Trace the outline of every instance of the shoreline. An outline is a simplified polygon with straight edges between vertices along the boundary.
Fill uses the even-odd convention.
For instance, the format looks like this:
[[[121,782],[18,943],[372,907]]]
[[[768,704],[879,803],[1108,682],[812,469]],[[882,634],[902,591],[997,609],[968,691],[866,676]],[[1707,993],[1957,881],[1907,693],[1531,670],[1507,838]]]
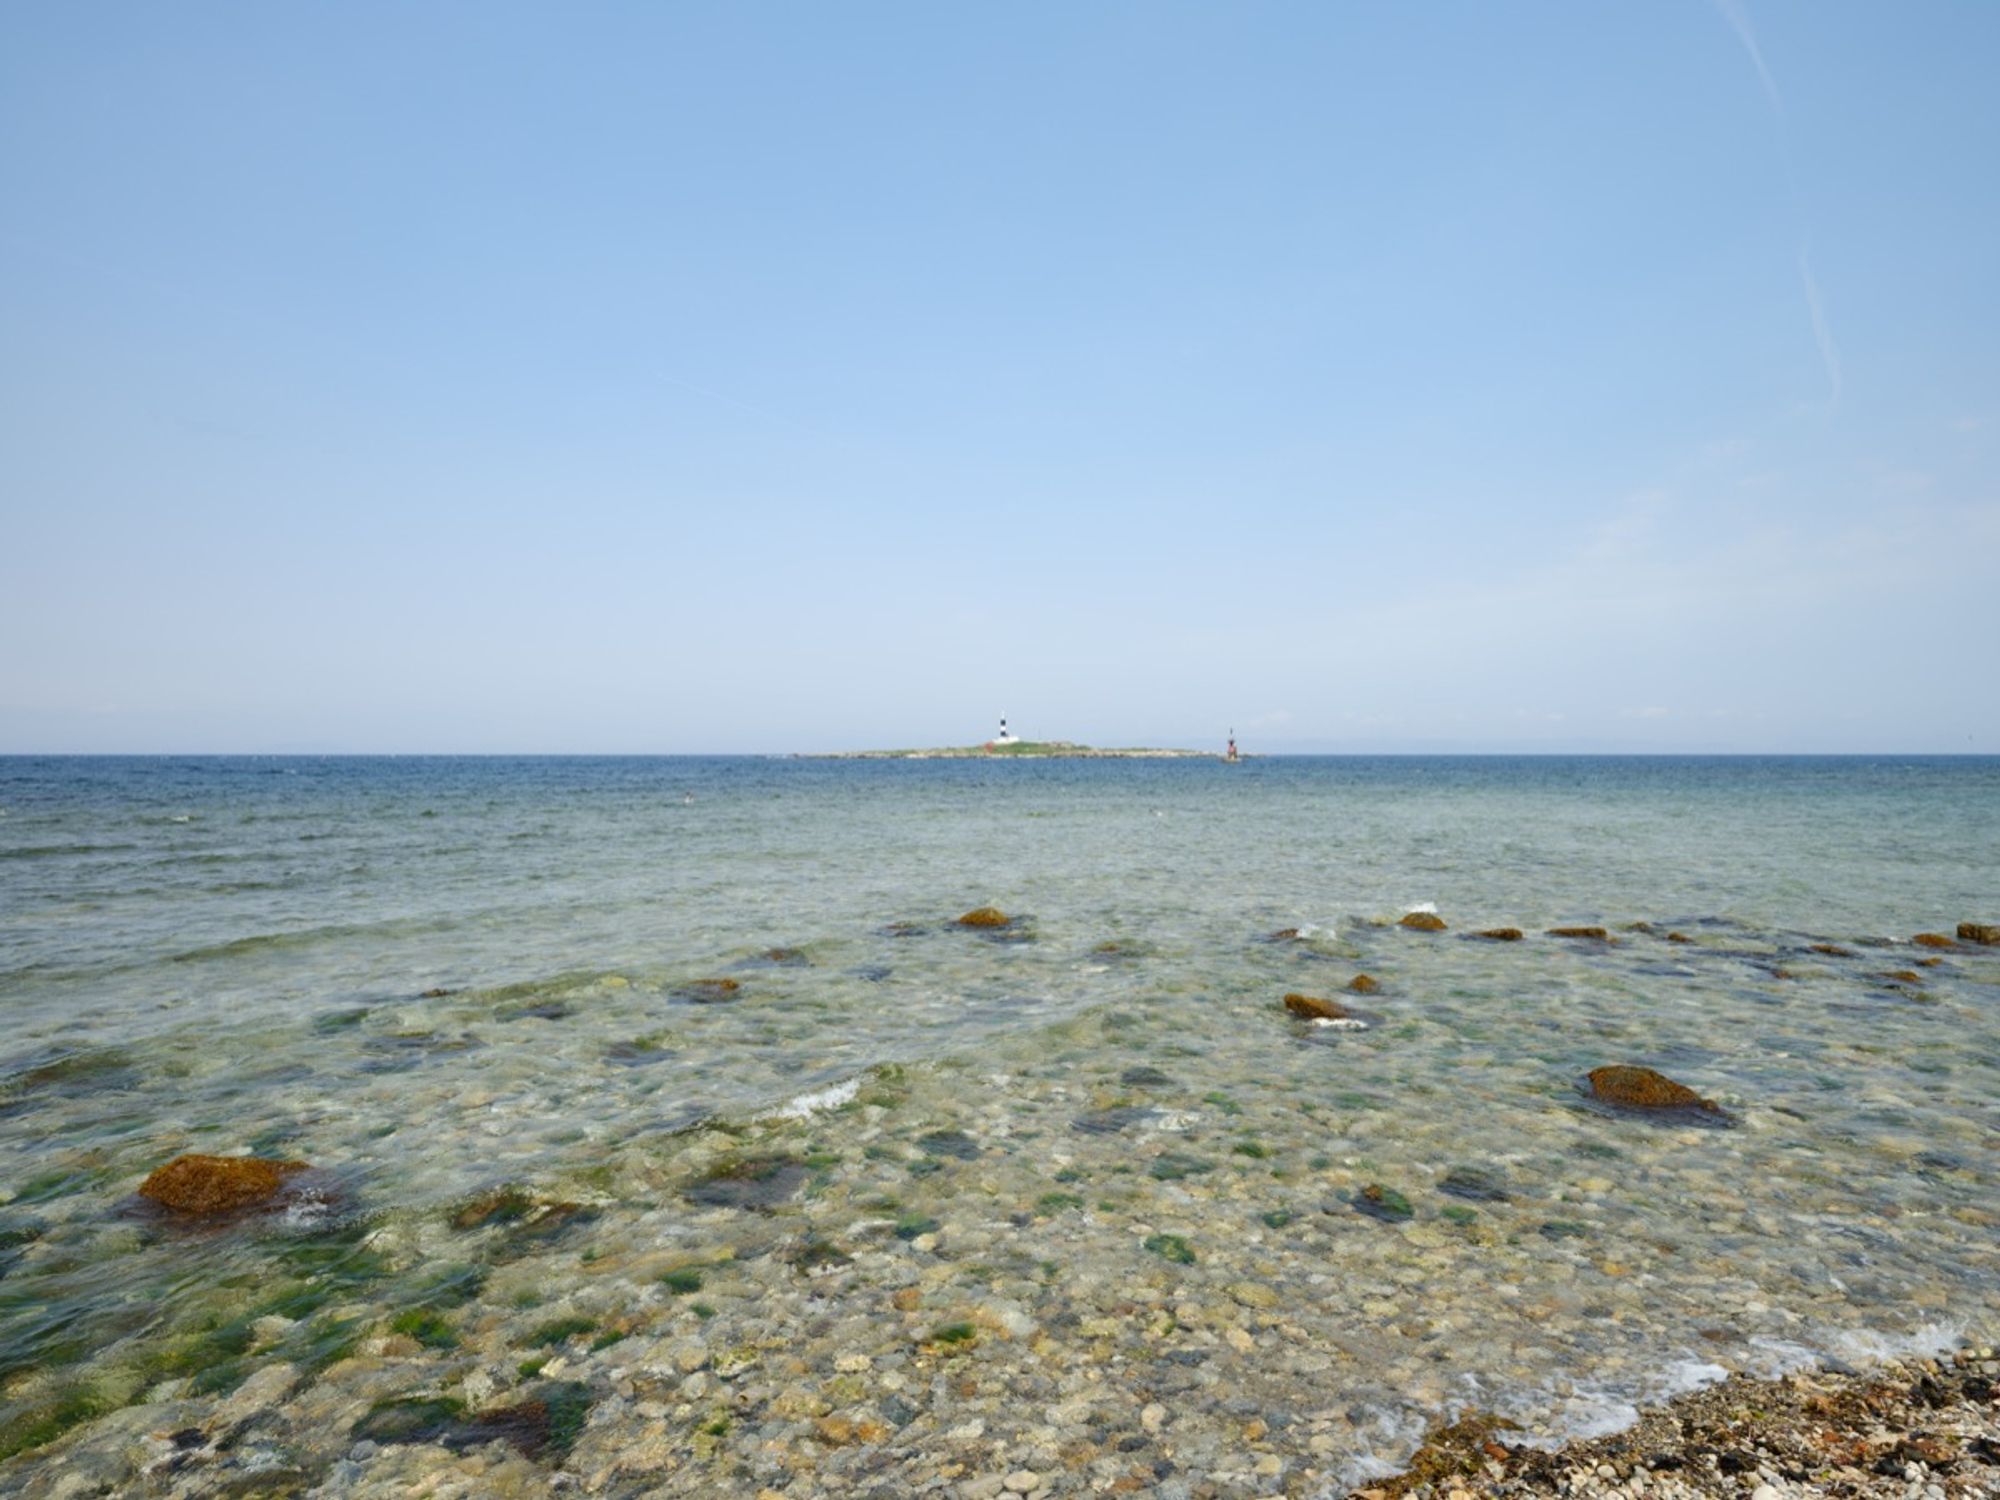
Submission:
[[[1351,1490],[1350,1500],[1468,1500],[1478,1496],[1582,1495],[1675,1497],[1746,1496],[1759,1500],[1812,1496],[1868,1497],[1911,1496],[1948,1500],[2000,1494],[2000,1361],[1993,1346],[1969,1342],[1953,1354],[1893,1359],[1862,1369],[1819,1366],[1769,1378],[1738,1374],[1640,1412],[1636,1423],[1614,1434],[1567,1442],[1553,1449],[1506,1446],[1505,1422],[1470,1414],[1430,1433],[1402,1472]]]

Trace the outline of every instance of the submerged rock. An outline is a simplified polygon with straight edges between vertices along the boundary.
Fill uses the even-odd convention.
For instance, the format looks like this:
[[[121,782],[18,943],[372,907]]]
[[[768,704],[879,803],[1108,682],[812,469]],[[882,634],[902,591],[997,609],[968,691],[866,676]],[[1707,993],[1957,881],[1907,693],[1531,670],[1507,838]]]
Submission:
[[[1072,1120],[1071,1130],[1086,1134],[1114,1134],[1158,1117],[1160,1112],[1152,1108],[1137,1106],[1119,1106],[1091,1112]]]
[[[973,928],[988,929],[1004,928],[1010,925],[1011,919],[1003,912],[993,906],[983,906],[967,912],[956,919],[957,925]]]
[[[1293,1014],[1308,1019],[1342,1020],[1350,1018],[1350,1012],[1341,1004],[1332,1000],[1295,993],[1288,993],[1283,998],[1284,1007]]]
[[[1610,940],[1608,930],[1601,926],[1565,926],[1548,929],[1548,936],[1570,939],[1592,940],[1604,942]]]
[[[1414,911],[1403,916],[1399,921],[1399,925],[1408,929],[1424,931],[1445,931],[1447,923],[1435,913]]]
[[[1349,992],[1363,995],[1374,994],[1380,991],[1380,983],[1371,976],[1364,973],[1355,976],[1346,987]]]
[[[305,1162],[243,1157],[221,1157],[187,1153],[158,1168],[148,1176],[137,1191],[143,1197],[173,1211],[192,1216],[208,1216],[229,1213],[269,1202],[279,1195],[287,1178],[308,1168]]]
[[[803,1163],[788,1157],[748,1158],[724,1164],[683,1190],[683,1197],[700,1206],[754,1209],[773,1207],[793,1197],[805,1184],[811,1172]]]
[[[812,961],[802,949],[780,946],[768,949],[756,956],[755,962],[762,965],[777,967],[809,967]]]
[[[1459,1166],[1449,1169],[1439,1183],[1440,1190],[1453,1196],[1472,1201],[1489,1202],[1508,1201],[1509,1195],[1499,1174],[1489,1169]]]
[[[1820,954],[1833,957],[1853,957],[1852,951],[1839,945],[1830,943],[1816,943],[1809,945],[1809,951]]]
[[[1657,1111],[1692,1112],[1726,1118],[1725,1112],[1711,1100],[1649,1068],[1629,1065],[1608,1065],[1591,1070],[1587,1077],[1592,1095],[1598,1100],[1630,1109]]]
[[[741,988],[740,981],[727,977],[694,980],[678,986],[674,992],[675,997],[689,1003],[708,1004],[727,1002],[738,998]]]
[[[1990,946],[2000,945],[2000,925],[1964,922],[1957,925],[1956,934],[1958,941]]]
[[[1666,942],[1680,944],[1687,944],[1692,943],[1692,939],[1685,934],[1677,931],[1670,931],[1666,936]]]
[[[1509,942],[1520,941],[1524,938],[1522,930],[1512,927],[1497,927],[1477,932],[1474,936],[1487,940]]]
[[[1910,940],[1917,945],[1938,949],[1950,949],[1959,946],[1954,939],[1938,933],[1918,933]]]

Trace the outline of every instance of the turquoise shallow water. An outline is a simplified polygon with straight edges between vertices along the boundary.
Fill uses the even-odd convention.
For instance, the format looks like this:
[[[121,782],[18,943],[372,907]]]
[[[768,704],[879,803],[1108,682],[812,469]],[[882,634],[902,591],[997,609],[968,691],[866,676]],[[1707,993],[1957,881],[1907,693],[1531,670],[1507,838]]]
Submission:
[[[138,1401],[229,1286],[296,1287],[306,1316],[270,1356],[306,1365],[332,1299],[348,1345],[466,1253],[419,1228],[496,1183],[523,1183],[593,1208],[561,1253],[600,1263],[713,1229],[677,1193],[713,1154],[711,1122],[811,1148],[822,1178],[786,1214],[856,1236],[891,1142],[954,1129],[980,1148],[896,1189],[943,1225],[941,1245],[883,1251],[949,1264],[957,1219],[1009,1207],[1077,1287],[1172,1274],[1166,1301],[1260,1277],[1293,1306],[1306,1348],[1343,1351],[1314,1381],[1353,1396],[1267,1489],[1304,1492],[1374,1462],[1472,1393],[1559,1434],[1661,1393],[1712,1359],[1747,1368],[1993,1323],[2000,1097],[2000,950],[1913,948],[1911,935],[2000,920],[2000,759],[1312,759],[1007,763],[666,759],[8,759],[0,777],[0,1424],[37,1421],[57,1391]],[[129,1194],[149,1169],[182,1149],[304,1158],[330,1174],[326,1211],[194,1238],[135,1214]],[[1696,1132],[1598,1115],[1575,1080],[1604,1061],[1658,1066],[1732,1109],[1737,1130]],[[1363,968],[1383,982],[1361,1030],[1304,1027],[1277,1003],[1288,989],[1331,995]],[[1371,1181],[1406,1194],[1412,1219],[1386,1228],[1346,1206]],[[1022,920],[998,941],[951,929],[951,916],[989,902]],[[1467,1165],[1512,1185],[1476,1207],[1438,1186]],[[1608,946],[1546,939],[1547,926],[1636,924]],[[831,1089],[830,1110],[799,1123],[757,1121],[789,1100]],[[1142,1245],[1171,1231],[1203,1257],[1177,1271]],[[687,985],[724,976],[741,986],[727,1004],[690,1004]],[[1422,904],[1447,918],[1443,935],[1388,925]],[[1532,935],[1520,945],[1469,941],[1467,930],[1509,924]],[[1020,1292],[1023,1316],[1062,1322],[1046,1296]],[[1242,1349],[1246,1381],[1278,1370]],[[1370,1267],[1343,1289],[1329,1262]]]

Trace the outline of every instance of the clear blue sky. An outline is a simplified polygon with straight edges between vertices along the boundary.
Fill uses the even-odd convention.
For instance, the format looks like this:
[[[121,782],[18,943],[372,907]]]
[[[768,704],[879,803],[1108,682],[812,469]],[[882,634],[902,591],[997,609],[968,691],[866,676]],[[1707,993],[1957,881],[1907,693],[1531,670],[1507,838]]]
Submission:
[[[1249,749],[2000,750],[2000,5],[1783,3],[1535,4],[481,4],[17,4],[0,9],[0,750],[784,750],[983,739],[1003,712],[1029,736],[1214,745],[1233,724]]]

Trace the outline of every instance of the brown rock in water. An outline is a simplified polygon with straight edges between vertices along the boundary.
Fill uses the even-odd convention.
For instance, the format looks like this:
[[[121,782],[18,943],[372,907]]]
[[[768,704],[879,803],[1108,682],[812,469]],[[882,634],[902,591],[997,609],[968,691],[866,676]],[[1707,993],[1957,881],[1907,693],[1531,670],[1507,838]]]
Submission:
[[[1298,928],[1283,928],[1268,935],[1267,941],[1278,942],[1299,940],[1301,934]]]
[[[150,1173],[138,1190],[141,1196],[176,1212],[193,1216],[209,1216],[237,1211],[267,1202],[278,1195],[286,1178],[307,1168],[306,1162],[184,1154]]]
[[[1548,935],[1561,938],[1603,941],[1609,941],[1609,932],[1601,926],[1567,926],[1548,929]]]
[[[1498,927],[1477,932],[1475,936],[1487,940],[1508,942],[1521,941],[1524,935],[1520,929],[1512,927]]]
[[[1594,1096],[1602,1101],[1640,1109],[1694,1109],[1720,1114],[1719,1107],[1688,1088],[1649,1068],[1626,1065],[1609,1065],[1593,1069],[1587,1076]]]
[[[1011,919],[996,907],[986,906],[969,911],[956,919],[958,925],[975,928],[1000,928],[1008,926]]]
[[[1827,943],[1817,943],[1810,945],[1810,951],[1833,957],[1853,957],[1852,951],[1839,945]]]
[[[736,999],[741,989],[740,981],[726,977],[701,979],[688,982],[678,987],[675,992],[678,998],[697,1004],[719,1003]]]
[[[1377,993],[1380,988],[1379,982],[1371,976],[1364,973],[1355,976],[1346,987],[1349,992],[1365,995]]]
[[[1922,976],[1911,970],[1887,971],[1879,977],[1895,982],[1910,984],[1918,984],[1922,982]]]
[[[1294,993],[1287,993],[1282,1000],[1288,1011],[1303,1018],[1337,1020],[1348,1018],[1349,1013],[1345,1007],[1331,1000]]]
[[[1690,937],[1677,931],[1670,931],[1665,938],[1667,942],[1679,944],[1687,944],[1693,941]]]
[[[1924,968],[1933,968],[1941,966],[1944,962],[1943,958],[1934,956],[1914,961],[1918,966]]]
[[[448,997],[454,991],[443,987],[433,987],[420,992],[419,997],[427,999]]]
[[[1935,933],[1918,933],[1910,940],[1917,945],[1939,949],[1950,949],[1958,946],[1954,939]]]
[[[1400,919],[1399,925],[1409,929],[1425,931],[1445,931],[1447,925],[1442,918],[1433,913],[1425,912],[1410,912]]]
[[[1968,922],[1964,922],[1957,925],[1956,934],[1959,941],[1991,946],[2000,944],[2000,925],[1983,924]]]

